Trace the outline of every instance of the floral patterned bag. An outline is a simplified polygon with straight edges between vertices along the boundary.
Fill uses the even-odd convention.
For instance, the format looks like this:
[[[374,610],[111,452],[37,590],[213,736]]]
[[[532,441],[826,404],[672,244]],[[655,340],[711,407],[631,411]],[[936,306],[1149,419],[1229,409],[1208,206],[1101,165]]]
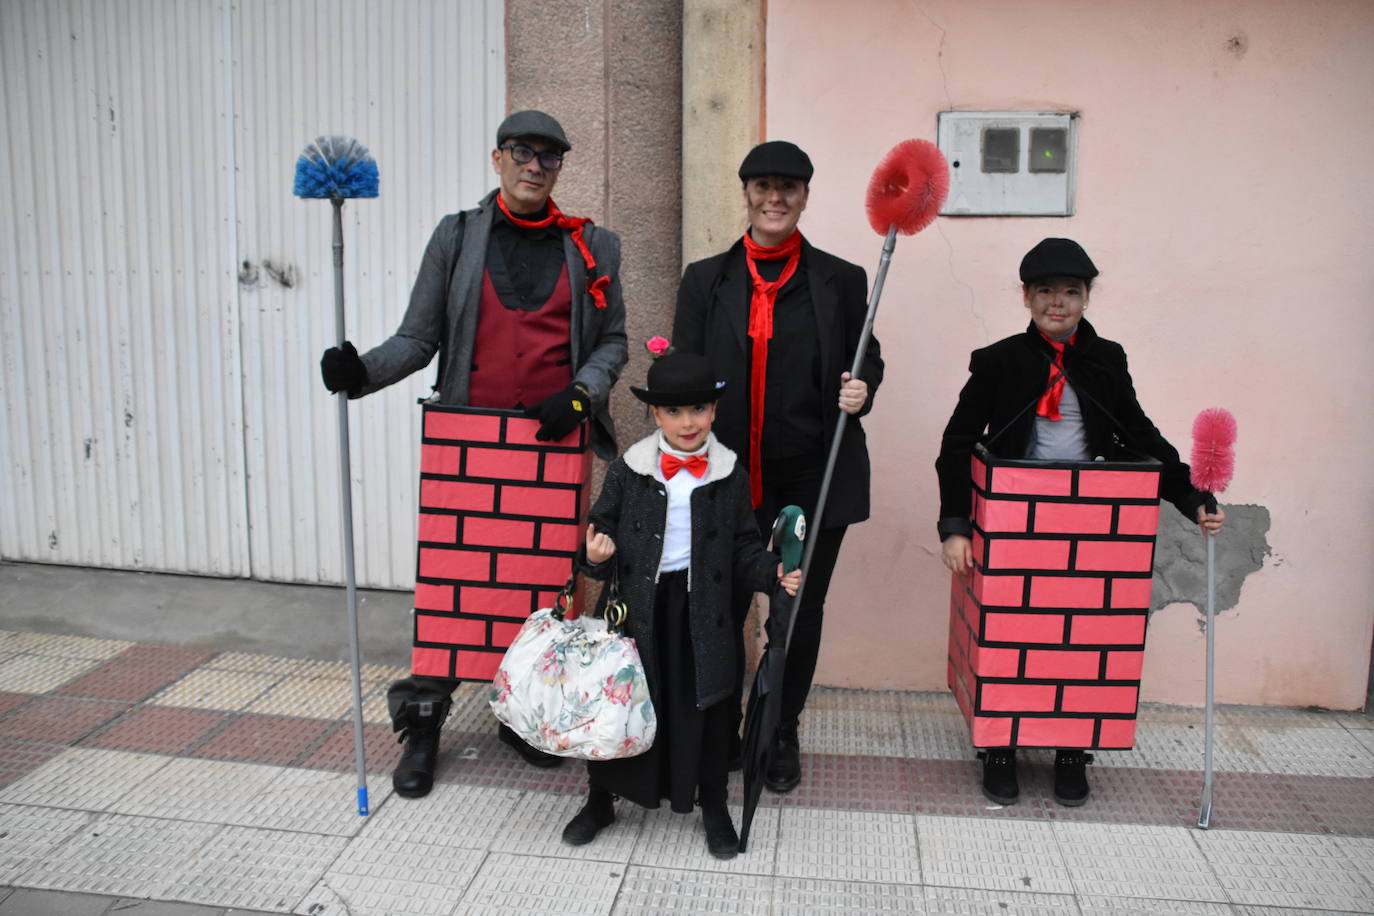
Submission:
[[[490,704],[497,718],[534,748],[559,756],[598,760],[632,757],[646,752],[654,741],[657,723],[644,670],[634,640],[619,633],[628,613],[614,577],[610,583],[604,619],[583,614],[568,620],[576,578],[573,574],[553,607],[540,609],[530,616],[505,654],[490,691]]]

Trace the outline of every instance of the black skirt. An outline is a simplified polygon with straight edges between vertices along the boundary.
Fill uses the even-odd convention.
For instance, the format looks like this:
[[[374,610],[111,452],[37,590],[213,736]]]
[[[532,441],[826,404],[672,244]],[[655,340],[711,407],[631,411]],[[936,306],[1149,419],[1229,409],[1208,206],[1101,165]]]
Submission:
[[[589,784],[647,808],[657,808],[665,798],[674,812],[691,813],[695,800],[725,801],[728,776],[727,762],[729,721],[727,699],[704,710],[696,709],[695,663],[689,624],[689,601],[686,570],[662,573],[656,588],[654,607],[654,636],[657,647],[656,676],[650,676],[649,689],[658,723],[654,745],[643,755],[616,760],[588,762]]]

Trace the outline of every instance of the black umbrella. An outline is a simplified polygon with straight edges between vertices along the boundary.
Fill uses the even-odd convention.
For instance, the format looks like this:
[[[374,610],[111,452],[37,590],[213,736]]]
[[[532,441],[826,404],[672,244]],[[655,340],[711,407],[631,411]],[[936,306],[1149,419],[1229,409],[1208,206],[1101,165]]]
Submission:
[[[770,593],[769,616],[764,629],[768,641],[759,663],[751,690],[743,731],[742,746],[744,799],[739,836],[739,851],[746,851],[750,827],[762,792],[765,774],[770,764],[777,733],[787,646],[794,599],[778,586]],[[805,522],[801,510],[795,506],[787,506],[779,513],[772,530],[772,547],[782,558],[785,571],[791,571],[799,565],[800,544],[805,535]]]

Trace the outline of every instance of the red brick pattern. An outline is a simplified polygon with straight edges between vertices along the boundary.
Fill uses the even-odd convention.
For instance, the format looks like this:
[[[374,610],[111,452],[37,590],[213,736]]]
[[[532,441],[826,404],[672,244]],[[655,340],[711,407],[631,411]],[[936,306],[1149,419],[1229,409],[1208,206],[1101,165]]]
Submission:
[[[1057,462],[1045,464],[997,459],[980,448],[972,460],[975,571],[968,577],[952,577],[948,682],[970,727],[974,746],[1129,748],[1133,745],[1157,521],[1160,467],[1157,462]]]
[[[525,617],[549,601],[569,578],[580,535],[590,461],[585,427],[561,442],[537,441],[538,423],[508,411],[425,405],[420,488],[419,544],[412,671],[420,675],[489,681]]]

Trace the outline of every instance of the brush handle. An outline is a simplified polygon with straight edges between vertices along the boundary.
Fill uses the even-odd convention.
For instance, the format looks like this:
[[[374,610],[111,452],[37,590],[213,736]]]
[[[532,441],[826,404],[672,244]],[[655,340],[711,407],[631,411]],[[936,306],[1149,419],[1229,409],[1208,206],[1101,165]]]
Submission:
[[[1214,603],[1215,587],[1215,557],[1214,538],[1203,528],[1203,534],[1206,544],[1207,570],[1206,625],[1205,747],[1204,780],[1199,813],[1198,826],[1205,829],[1210,826],[1213,789],[1213,749],[1214,745],[1215,617]]]
[[[358,613],[354,543],[349,439],[348,396],[346,390],[337,393],[339,441],[339,460],[342,548],[345,571],[349,630],[355,740],[355,760],[358,788],[358,814],[365,817],[368,813],[361,691]],[[336,335],[341,344],[346,340],[344,300],[342,211],[344,198],[336,197],[330,199],[333,206],[333,262],[334,270]]]

